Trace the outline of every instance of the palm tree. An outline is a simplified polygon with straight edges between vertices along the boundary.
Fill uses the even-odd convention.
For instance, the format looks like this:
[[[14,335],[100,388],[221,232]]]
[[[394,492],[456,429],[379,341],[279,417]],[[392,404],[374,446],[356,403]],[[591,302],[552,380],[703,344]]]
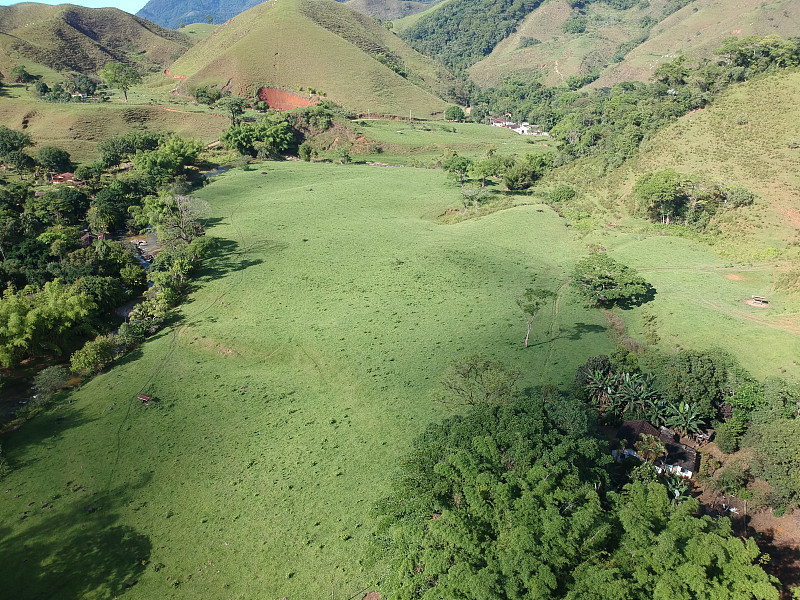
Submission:
[[[665,474],[664,482],[672,501],[674,507],[681,502],[691,497],[689,493],[689,485],[686,480],[672,473]]]
[[[665,444],[656,436],[647,434],[641,434],[641,440],[634,444],[637,453],[640,458],[652,464],[658,459],[667,455]]]
[[[700,428],[702,420],[694,405],[687,402],[679,402],[678,405],[672,404],[669,405],[669,415],[667,419],[667,424],[680,434],[688,436],[700,433]]]

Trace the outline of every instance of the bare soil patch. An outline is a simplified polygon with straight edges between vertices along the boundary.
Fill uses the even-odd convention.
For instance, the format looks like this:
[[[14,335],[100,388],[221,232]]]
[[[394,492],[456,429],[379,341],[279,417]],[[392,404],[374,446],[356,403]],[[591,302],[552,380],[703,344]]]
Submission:
[[[731,280],[739,281],[745,279],[740,275],[732,273],[729,273],[724,276],[728,279]]]
[[[276,110],[281,111],[313,106],[320,102],[314,101],[292,93],[277,89],[264,87],[258,90],[258,96],[259,100],[266,102],[269,107]]]

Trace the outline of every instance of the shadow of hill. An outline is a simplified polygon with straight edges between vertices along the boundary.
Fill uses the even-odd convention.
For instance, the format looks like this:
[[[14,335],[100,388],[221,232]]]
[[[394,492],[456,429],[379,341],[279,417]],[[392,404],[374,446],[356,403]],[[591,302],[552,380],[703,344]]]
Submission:
[[[91,495],[83,486],[70,482],[61,493],[48,498],[19,497],[19,521],[15,524],[6,523],[0,530],[0,562],[3,566],[3,597],[34,600],[56,598],[115,597],[138,582],[151,555],[152,547],[149,538],[126,525],[121,524],[115,511],[117,494]],[[125,486],[124,496],[146,485],[147,479]]]

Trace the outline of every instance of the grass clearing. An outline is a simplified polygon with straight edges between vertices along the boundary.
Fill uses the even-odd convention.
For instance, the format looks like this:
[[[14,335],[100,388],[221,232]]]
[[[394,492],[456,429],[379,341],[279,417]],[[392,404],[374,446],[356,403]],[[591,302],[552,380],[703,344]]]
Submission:
[[[397,460],[424,426],[446,414],[430,397],[448,361],[478,350],[524,371],[524,386],[566,382],[589,356],[615,349],[611,328],[602,312],[584,308],[565,283],[575,262],[592,242],[606,246],[613,256],[641,270],[658,291],[655,302],[640,309],[616,312],[637,339],[644,309],[657,314],[663,348],[726,346],[757,376],[774,374],[779,366],[796,370],[798,334],[777,327],[795,315],[787,297],[771,293],[775,311],[755,320],[740,316],[756,309],[739,304],[742,295],[763,293],[767,268],[731,267],[698,243],[674,237],[577,230],[544,205],[519,206],[446,226],[437,217],[460,204],[458,187],[437,170],[287,162],[260,163],[255,170],[226,172],[197,194],[209,200],[215,213],[212,233],[223,241],[218,257],[207,266],[173,325],[80,389],[61,396],[54,408],[3,439],[3,448],[14,470],[4,479],[0,499],[0,557],[9,574],[3,583],[11,597],[45,593],[84,598],[218,598],[355,596],[371,579],[360,562],[371,525],[371,505],[386,492]],[[530,348],[523,350],[524,320],[514,301],[535,277],[559,293],[534,322]],[[136,398],[148,393],[157,400],[145,408]]]
[[[365,120],[366,126],[358,126],[359,121],[354,124],[365,137],[380,143],[384,150],[370,159],[391,164],[409,164],[410,159],[421,166],[440,159],[445,151],[451,150],[471,159],[484,158],[489,147],[494,146],[498,154],[505,155],[536,153],[549,151],[550,145],[548,138],[535,136],[522,136],[507,129],[472,123],[449,123],[438,121],[415,122],[411,127],[407,121]]]
[[[129,94],[131,102],[127,104],[116,99],[101,103],[47,103],[35,99],[31,91],[26,91],[22,85],[3,87],[4,96],[0,104],[0,122],[13,129],[22,130],[31,135],[38,146],[55,145],[69,152],[75,163],[89,162],[98,158],[97,143],[109,137],[125,133],[135,128],[156,131],[172,132],[180,136],[197,138],[206,143],[217,140],[230,124],[229,118],[212,112],[206,108],[190,105],[171,104],[167,105],[144,104],[142,100],[149,93],[146,88],[133,89]]]
[[[411,438],[444,413],[430,396],[447,361],[472,351],[486,352],[529,373],[525,384],[564,380],[587,356],[613,349],[600,312],[583,310],[566,291],[535,321],[531,348],[523,350],[524,321],[514,301],[535,274],[554,287],[562,283],[580,249],[559,217],[543,206],[522,206],[455,225],[438,225],[435,217],[459,203],[458,190],[439,171],[282,162],[261,164],[256,171],[232,170],[198,193],[211,202],[218,222],[210,233],[223,239],[223,252],[209,267],[181,311],[181,321],[104,374],[62,399],[58,407],[3,439],[4,450],[15,469],[4,481],[0,501],[0,556],[9,570],[4,586],[16,598],[46,590],[66,597],[105,598],[125,592],[128,598],[220,598],[353,596],[369,578],[359,564],[374,502],[386,492],[396,459],[408,449]],[[159,400],[144,408],[135,397],[144,391]]]

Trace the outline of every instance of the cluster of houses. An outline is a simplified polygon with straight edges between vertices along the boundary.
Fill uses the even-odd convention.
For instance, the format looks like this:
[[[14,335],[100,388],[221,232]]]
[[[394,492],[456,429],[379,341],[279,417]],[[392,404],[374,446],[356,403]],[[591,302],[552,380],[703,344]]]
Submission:
[[[504,117],[492,118],[489,119],[489,124],[493,126],[501,127],[509,129],[521,135],[547,136],[550,135],[546,132],[541,131],[539,125],[531,124],[525,121],[518,123],[511,120],[511,115],[507,113]]]
[[[659,473],[665,472],[677,475],[684,478],[691,478],[699,468],[700,458],[696,450],[679,442],[675,433],[671,430],[663,426],[658,429],[646,421],[642,420],[624,421],[617,433],[617,438],[620,442],[620,448],[612,450],[612,455],[616,461],[620,462],[631,455],[639,458],[634,445],[641,440],[643,435],[650,435],[660,440],[664,445],[667,455],[658,459],[654,465]]]

